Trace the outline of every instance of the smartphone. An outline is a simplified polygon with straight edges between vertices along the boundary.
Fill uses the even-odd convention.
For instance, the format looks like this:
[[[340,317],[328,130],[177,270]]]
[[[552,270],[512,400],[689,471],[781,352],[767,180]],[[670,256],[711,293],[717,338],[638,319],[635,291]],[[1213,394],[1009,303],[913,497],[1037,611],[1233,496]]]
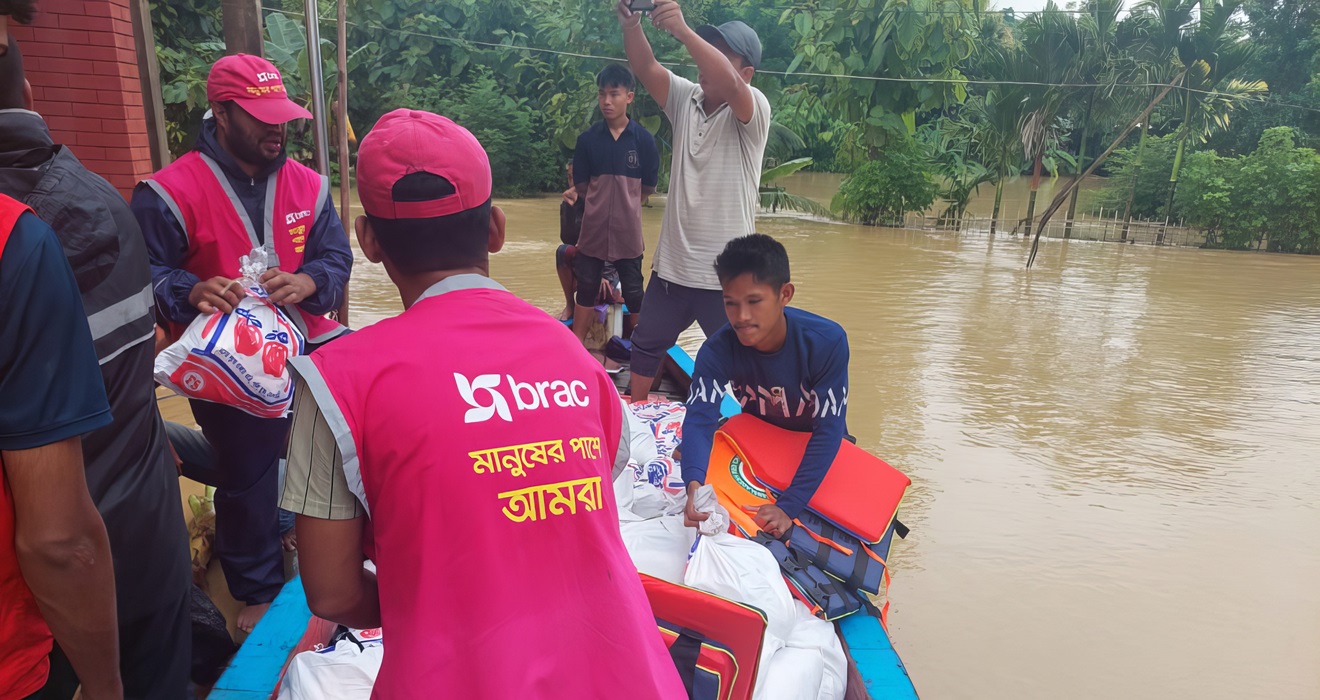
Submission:
[[[654,10],[655,6],[653,0],[629,0],[628,5],[628,9],[632,12],[648,13]]]

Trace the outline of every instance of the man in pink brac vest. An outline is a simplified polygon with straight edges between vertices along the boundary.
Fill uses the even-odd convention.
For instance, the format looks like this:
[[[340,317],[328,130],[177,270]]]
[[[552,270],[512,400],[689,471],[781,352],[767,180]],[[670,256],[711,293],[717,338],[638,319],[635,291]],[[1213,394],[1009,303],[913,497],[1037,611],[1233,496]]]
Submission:
[[[296,512],[302,576],[310,608],[319,616],[359,629],[383,626],[389,638],[372,697],[378,700],[431,697],[477,699],[686,698],[683,685],[659,635],[638,575],[621,541],[610,473],[620,440],[622,405],[609,377],[561,324],[488,278],[488,257],[504,243],[504,214],[491,205],[491,172],[486,154],[472,134],[449,120],[426,112],[398,110],[384,116],[361,144],[358,183],[366,215],[355,222],[358,240],[368,260],[383,263],[407,310],[290,363],[299,377],[282,507]],[[375,574],[363,568],[363,532],[369,517]]]
[[[179,332],[198,315],[232,311],[241,296],[232,281],[238,277],[240,258],[258,247],[265,248],[272,266],[261,279],[272,300],[282,306],[313,348],[347,331],[325,314],[340,307],[351,270],[353,252],[330,197],[328,178],[286,156],[286,123],[312,115],[288,97],[280,72],[269,62],[257,56],[240,54],[223,57],[211,68],[206,89],[212,112],[203,123],[195,148],[136,187],[131,205],[148,246],[157,311]],[[248,605],[238,616],[238,627],[249,632],[284,585],[278,512],[278,461],[283,455],[289,420],[254,417],[231,406],[192,400],[192,413],[213,453],[214,469],[203,469],[190,460],[184,463],[183,475],[218,487],[215,499],[217,532],[214,546],[232,596]]]

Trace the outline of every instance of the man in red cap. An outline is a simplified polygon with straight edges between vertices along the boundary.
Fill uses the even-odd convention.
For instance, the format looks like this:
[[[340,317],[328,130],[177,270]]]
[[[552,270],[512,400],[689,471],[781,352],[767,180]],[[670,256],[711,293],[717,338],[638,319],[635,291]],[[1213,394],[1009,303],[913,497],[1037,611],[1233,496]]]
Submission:
[[[286,157],[286,122],[312,116],[289,98],[278,70],[261,57],[239,54],[219,59],[209,74],[207,90],[211,111],[203,123],[196,148],[137,187],[131,205],[148,244],[157,310],[179,330],[201,313],[230,312],[241,298],[231,283],[237,276],[240,257],[261,246],[276,263],[261,279],[274,302],[281,304],[312,346],[343,334],[347,329],[324,315],[339,307],[351,271],[352,255],[345,232],[329,195],[328,179]],[[192,413],[216,455],[216,472],[199,478],[217,486],[215,550],[234,598],[247,604],[238,621],[239,629],[250,630],[283,586],[283,571],[277,511],[278,467],[288,431],[288,419],[259,419],[229,406],[193,400]]]
[[[659,635],[638,576],[621,540],[611,484],[613,457],[620,442],[622,405],[610,379],[566,327],[489,279],[489,256],[503,246],[505,215],[491,204],[492,181],[487,155],[472,134],[448,119],[425,112],[398,110],[384,116],[363,141],[359,154],[359,187],[366,215],[356,220],[357,239],[368,260],[383,263],[407,310],[306,356],[290,360],[299,380],[282,507],[298,512],[300,565],[309,605],[317,615],[355,628],[384,626],[390,637],[372,696],[378,700],[431,697],[575,699],[580,698],[679,699],[687,695]],[[368,517],[372,533],[366,547],[378,573],[363,568],[363,532]]]

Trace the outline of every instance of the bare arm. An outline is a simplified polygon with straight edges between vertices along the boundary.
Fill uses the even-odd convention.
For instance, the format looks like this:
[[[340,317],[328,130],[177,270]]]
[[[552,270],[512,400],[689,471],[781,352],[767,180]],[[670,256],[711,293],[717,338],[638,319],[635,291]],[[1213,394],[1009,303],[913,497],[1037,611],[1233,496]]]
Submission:
[[[298,514],[296,525],[300,567],[309,607],[319,617],[354,628],[365,629],[380,627],[380,604],[376,575],[363,567],[362,539],[363,521],[361,517],[345,520],[327,520]]]
[[[3,452],[4,470],[12,492],[16,526],[15,545],[21,570],[51,631],[82,681],[83,699],[122,698],[119,662],[115,591],[110,548],[104,525],[89,494],[84,473],[80,439],[76,437],[32,449]]]
[[[628,0],[619,0],[616,10],[623,31],[625,52],[631,69],[649,93],[663,109],[667,102],[669,90],[670,72],[658,62],[641,26],[641,15],[628,9]]]
[[[728,103],[735,116],[744,124],[750,122],[754,115],[755,103],[750,87],[727,57],[719,50],[703,39],[687,24],[677,0],[655,0],[655,9],[652,15],[652,21],[655,26],[669,33],[684,45],[696,64],[703,78],[706,98],[715,103]]]

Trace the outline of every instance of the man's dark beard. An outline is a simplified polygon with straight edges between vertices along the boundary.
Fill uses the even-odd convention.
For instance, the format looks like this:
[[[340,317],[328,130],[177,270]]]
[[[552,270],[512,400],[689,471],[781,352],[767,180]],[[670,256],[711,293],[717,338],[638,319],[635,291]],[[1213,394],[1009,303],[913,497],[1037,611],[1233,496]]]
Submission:
[[[249,137],[240,137],[232,141],[229,145],[232,155],[238,160],[264,168],[278,159],[279,155],[269,159],[263,151],[259,142]]]
[[[0,0],[0,15],[6,15],[10,16],[17,22],[21,24],[30,24],[34,18],[36,10],[36,0]]]
[[[279,153],[273,158],[267,157],[263,151],[260,143],[266,133],[254,134],[239,130],[234,131],[227,140],[226,147],[237,160],[257,166],[259,169],[263,169],[279,159]]]

